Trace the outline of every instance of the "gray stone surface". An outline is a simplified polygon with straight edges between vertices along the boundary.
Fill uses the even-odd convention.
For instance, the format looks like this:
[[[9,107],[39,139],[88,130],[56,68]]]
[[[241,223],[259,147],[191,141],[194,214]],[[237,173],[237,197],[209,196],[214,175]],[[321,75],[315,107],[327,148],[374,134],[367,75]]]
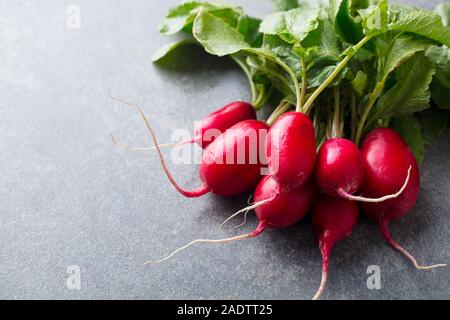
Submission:
[[[108,91],[142,104],[150,116],[161,140],[170,140],[172,130],[179,128],[191,129],[195,120],[229,101],[249,98],[247,84],[239,71],[230,63],[202,57],[195,62],[198,67],[195,71],[174,72],[155,68],[150,61],[152,53],[167,40],[160,37],[156,30],[157,23],[176,1],[118,0],[27,1],[1,0],[0,8],[0,298],[127,299],[309,299],[317,288],[320,278],[320,258],[310,225],[307,221],[287,230],[269,232],[251,241],[219,246],[198,246],[159,266],[141,266],[147,259],[158,257],[197,237],[219,238],[250,230],[256,221],[252,219],[243,231],[218,230],[218,223],[246,203],[247,197],[231,200],[208,196],[195,200],[185,200],[169,186],[154,155],[124,152],[111,145],[109,135],[114,132],[123,141],[138,145],[147,144],[147,135],[140,120],[132,110],[123,107],[108,98]],[[450,299],[450,269],[421,272],[414,270],[408,262],[384,243],[372,223],[362,218],[353,236],[334,250],[326,299]],[[436,145],[429,150],[423,169],[423,186],[419,204],[408,217],[392,224],[392,233],[422,262],[450,262],[449,190],[450,131]],[[195,165],[171,165],[172,172],[184,186],[195,187],[198,183]],[[81,7],[81,30],[69,31],[66,27],[66,9],[71,3]],[[366,268],[376,264],[382,269],[382,290],[368,290]],[[68,265],[79,265],[82,271],[81,291],[66,289]],[[261,15],[270,11],[269,1],[231,1],[240,4],[253,14]],[[420,1],[431,8],[437,1]]]

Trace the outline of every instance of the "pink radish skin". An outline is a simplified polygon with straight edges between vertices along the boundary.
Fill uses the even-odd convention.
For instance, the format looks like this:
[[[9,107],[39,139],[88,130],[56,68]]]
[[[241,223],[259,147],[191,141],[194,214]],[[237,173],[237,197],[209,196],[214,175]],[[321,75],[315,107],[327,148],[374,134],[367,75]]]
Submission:
[[[297,188],[307,181],[311,176],[313,172],[316,158],[316,145],[313,124],[309,117],[302,113],[296,112],[289,112],[282,115],[273,125],[267,138],[267,144],[268,166],[270,173],[278,183],[280,190],[277,192],[286,192]]]
[[[322,279],[320,287],[313,300],[319,300],[325,288],[329,269],[329,260],[332,250],[336,243],[349,237],[356,226],[359,214],[359,209],[356,203],[342,198],[338,198],[323,194],[319,198],[313,210],[313,215],[312,222],[317,236],[322,257]]]
[[[380,128],[372,131],[365,139],[362,144],[361,149],[365,170],[365,178],[362,190],[365,196],[376,197],[399,190],[404,182],[404,178],[410,167],[410,179],[404,191],[398,198],[389,200],[381,203],[365,203],[361,204],[365,214],[370,218],[378,222],[381,233],[387,242],[395,249],[401,253],[412,262],[417,269],[430,269],[446,265],[437,265],[424,267],[419,265],[414,257],[413,257],[394,240],[388,229],[389,223],[393,220],[402,218],[409,213],[417,201],[420,187],[420,174],[417,162],[412,152],[399,134],[392,129]]]
[[[260,205],[255,209],[259,222],[258,226],[253,232],[239,236],[225,239],[217,240],[197,239],[178,249],[164,259],[155,261],[150,261],[145,264],[156,263],[160,263],[166,261],[178,253],[197,243],[201,243],[220,244],[254,238],[260,235],[269,228],[274,229],[286,228],[293,225],[303,219],[311,208],[318,194],[318,189],[314,182],[310,181],[298,188],[287,193],[281,194],[278,193],[279,185],[272,177],[266,176],[261,180],[256,189],[254,196],[256,200],[264,200],[265,203]]]
[[[217,138],[216,133],[224,133],[226,130],[239,123],[246,120],[256,120],[256,112],[250,103],[238,101],[229,104],[217,111],[210,114],[202,119],[202,120],[195,129],[193,142],[195,142],[200,145],[204,149],[206,148]]]
[[[320,149],[318,153],[316,165],[316,181],[320,189],[331,196],[340,197],[344,194],[354,195],[361,187],[364,179],[364,166],[361,153],[357,146],[350,140],[339,138],[335,138],[325,142]]]
[[[408,186],[412,168],[409,169],[404,179],[402,186],[397,192],[376,198],[371,198],[353,195],[362,187],[365,174],[362,154],[355,144],[350,140],[339,138],[335,138],[325,142],[319,151],[316,166],[316,180],[321,190],[330,195],[336,197],[341,197],[353,201],[373,203],[380,203],[392,199],[398,198],[405,190]]]
[[[268,227],[278,229],[290,227],[303,219],[311,208],[315,199],[319,192],[317,187],[314,182],[310,180],[301,186],[289,192],[278,194],[279,187],[278,183],[270,176],[265,176],[258,185],[254,194],[255,203],[260,203],[267,199],[274,199],[254,209],[259,220],[266,223]]]
[[[239,123],[227,130],[208,146],[204,152],[200,169],[200,177],[204,184],[204,190],[225,197],[230,197],[239,195],[252,190],[257,184],[260,179],[261,175],[262,164],[266,162],[265,159],[261,159],[261,155],[264,156],[264,152],[259,152],[260,148],[265,148],[265,138],[269,129],[268,125],[262,122],[254,120],[248,120]],[[239,159],[241,150],[245,150],[245,159]],[[230,164],[228,158],[230,153],[234,155]],[[241,160],[245,160],[243,164]],[[189,196],[189,192],[185,195]]]

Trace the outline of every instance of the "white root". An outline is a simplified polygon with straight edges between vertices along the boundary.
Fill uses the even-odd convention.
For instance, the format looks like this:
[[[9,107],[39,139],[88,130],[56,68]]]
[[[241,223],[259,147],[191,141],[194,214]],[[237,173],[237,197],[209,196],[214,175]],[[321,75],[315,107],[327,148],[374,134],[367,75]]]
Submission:
[[[217,240],[207,239],[197,239],[178,249],[165,258],[160,260],[150,261],[146,262],[144,265],[152,264],[154,263],[158,264],[166,261],[178,253],[186,249],[195,244],[200,243],[223,244],[238,241],[245,240],[257,237],[263,233],[268,227],[265,222],[261,222],[258,226],[253,232],[246,234],[234,237]]]
[[[319,288],[318,290],[312,299],[314,301],[320,300],[321,297],[326,287],[327,279],[328,275],[328,271],[327,270],[323,270],[322,273],[321,283]]]
[[[245,213],[246,214],[250,211],[258,208],[274,200],[276,196],[272,196],[271,198],[264,200],[263,200],[238,211],[232,215],[227,219],[220,225],[220,228],[222,228],[230,221],[241,214]]]
[[[111,135],[111,139],[112,143],[120,148],[128,151],[137,152],[145,152],[152,151],[156,150],[156,147],[134,147],[119,143],[115,136]],[[172,143],[160,144],[159,147],[162,148],[168,148],[180,146],[184,144],[187,144],[187,142],[182,142],[178,143]]]
[[[170,172],[158,143],[157,138],[142,107],[136,104],[114,97],[110,93],[110,98],[125,105],[135,108],[137,110],[145,125],[152,141],[156,149],[163,170],[170,182],[179,193],[188,198],[197,198],[211,192],[208,186],[204,185],[204,184],[198,188],[192,191],[185,190],[177,183],[175,179]]]
[[[379,198],[368,198],[360,196],[355,196],[348,193],[342,189],[338,190],[339,195],[344,198],[351,201],[363,202],[370,203],[379,203],[398,198],[400,196],[401,196],[406,189],[409,183],[411,175],[412,166],[410,166],[408,172],[406,179],[402,187],[397,193],[389,195]]]

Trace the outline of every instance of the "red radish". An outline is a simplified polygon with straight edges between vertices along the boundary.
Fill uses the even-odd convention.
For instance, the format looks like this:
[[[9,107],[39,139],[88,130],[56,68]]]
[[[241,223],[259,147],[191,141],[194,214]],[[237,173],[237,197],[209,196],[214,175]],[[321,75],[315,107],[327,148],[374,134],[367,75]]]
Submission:
[[[412,152],[399,134],[392,129],[380,128],[372,131],[363,142],[361,147],[366,175],[362,190],[366,196],[377,197],[387,193],[393,193],[401,187],[405,176],[409,169],[410,173],[410,179],[404,191],[398,198],[389,200],[381,203],[367,203],[361,204],[366,215],[372,219],[378,221],[380,230],[383,236],[390,245],[401,253],[412,262],[417,269],[428,269],[446,266],[444,265],[437,265],[425,267],[419,266],[415,258],[412,256],[393,239],[388,229],[389,223],[393,220],[401,218],[410,212],[417,200],[420,186],[420,174],[417,162]]]
[[[386,201],[390,199],[394,199],[400,196],[407,186],[410,176],[409,171],[400,190],[394,194],[389,195],[385,195],[379,198],[370,198],[354,195],[362,186],[364,178],[364,165],[361,152],[355,144],[349,140],[341,138],[334,138],[325,142],[319,150],[317,159],[315,175],[318,186],[326,193],[332,196],[344,198],[353,201],[376,203]]]
[[[255,202],[259,203],[267,199],[273,199],[265,204],[255,208],[256,215],[260,221],[264,221],[268,227],[278,229],[286,228],[291,226],[303,219],[311,208],[315,199],[318,194],[318,189],[314,182],[310,180],[299,187],[289,192],[278,194],[279,186],[272,176],[265,176],[257,187],[254,196]]]
[[[256,120],[256,113],[253,107],[250,103],[239,101],[229,104],[221,109],[204,117],[195,129],[193,142],[197,143],[204,149],[211,144],[218,135],[224,132],[228,129],[241,122],[247,120]]]
[[[289,112],[282,115],[274,124],[269,132],[267,139],[267,146],[268,164],[269,172],[279,184],[280,192],[290,191],[300,186],[308,180],[313,172],[316,156],[316,145],[313,124],[309,117],[302,113],[296,112]]]
[[[359,208],[355,202],[342,198],[338,198],[323,194],[318,200],[314,208],[312,221],[319,243],[322,259],[322,278],[320,288],[312,300],[318,300],[325,289],[329,268],[329,259],[332,250],[336,243],[349,237],[356,226],[359,214]]]
[[[361,187],[364,179],[364,167],[361,153],[357,146],[352,141],[342,138],[335,138],[327,141],[323,144],[318,153],[316,168],[316,181],[321,190],[332,196],[340,197],[346,194],[352,195],[358,191]]]
[[[224,107],[204,117],[196,127],[194,133],[194,138],[190,140],[174,143],[160,144],[159,147],[175,147],[195,143],[204,149],[208,146],[220,135],[228,129],[241,122],[247,120],[256,120],[256,113],[252,105],[249,103],[241,101],[237,101],[227,105]],[[134,148],[121,145],[126,149],[129,149],[133,151],[147,151],[156,149],[156,147],[144,148]],[[113,142],[118,145],[120,145],[113,136],[112,138]],[[111,97],[115,100],[120,100],[115,98]]]
[[[262,166],[265,162],[263,149],[265,151],[265,139],[269,129],[268,125],[263,122],[252,120],[243,121],[228,129],[205,149],[199,171],[203,185],[194,191],[189,191],[185,190],[179,186],[171,174],[166,164],[162,153],[158,144],[157,139],[142,108],[138,105],[114,98],[117,101],[136,108],[143,120],[159,155],[162,167],[169,180],[176,189],[179,192],[186,197],[191,198],[199,197],[211,192],[221,196],[227,197],[236,196],[251,190],[256,186],[260,178]]]
[[[205,189],[218,195],[227,197],[236,196],[252,190],[257,184],[261,175],[262,164],[265,163],[264,155],[265,141],[266,136],[269,129],[268,125],[262,122],[254,120],[246,120],[230,128],[217,138],[213,143],[208,146],[204,152],[200,169],[200,176],[204,184]]]
[[[260,222],[257,228],[251,233],[235,237],[219,240],[209,240],[201,239],[195,240],[179,249],[175,251],[167,257],[158,261],[150,261],[145,264],[160,263],[165,261],[194,244],[201,243],[212,243],[219,244],[248,239],[256,237],[263,233],[267,228],[277,229],[286,228],[293,225],[303,219],[311,208],[318,193],[318,189],[314,182],[310,181],[292,191],[282,194],[278,193],[279,187],[278,183],[270,176],[266,176],[261,180],[256,189],[254,196],[256,200],[265,199],[265,203],[258,206],[255,210],[258,218]]]

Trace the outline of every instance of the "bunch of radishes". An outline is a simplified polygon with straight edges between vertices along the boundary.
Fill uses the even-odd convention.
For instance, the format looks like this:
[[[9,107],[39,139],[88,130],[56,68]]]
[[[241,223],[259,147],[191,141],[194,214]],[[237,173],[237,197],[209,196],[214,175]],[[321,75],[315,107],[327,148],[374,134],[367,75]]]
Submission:
[[[197,128],[192,140],[175,144],[197,143],[204,151],[199,171],[201,186],[193,191],[188,191],[179,186],[168,170],[155,135],[142,109],[136,105],[149,131],[165,172],[173,186],[184,196],[194,198],[210,193],[225,197],[231,197],[253,192],[254,204],[234,214],[231,218],[254,209],[260,223],[254,232],[240,236],[218,240],[198,239],[177,250],[161,262],[195,243],[221,243],[257,237],[267,229],[281,229],[297,224],[312,210],[312,223],[318,239],[323,261],[322,284],[313,299],[319,299],[326,285],[330,254],[336,243],[350,236],[356,225],[360,210],[377,223],[383,236],[390,245],[404,255],[419,269],[430,269],[446,265],[420,266],[413,257],[393,239],[388,230],[389,223],[408,214],[416,203],[420,187],[420,173],[416,157],[402,136],[392,128],[393,110],[386,111],[385,101],[392,101],[400,109],[403,90],[414,96],[412,79],[400,71],[411,61],[411,68],[421,64],[435,68],[430,61],[437,61],[438,54],[449,52],[445,45],[437,47],[435,43],[450,44],[450,29],[437,21],[433,15],[418,9],[415,18],[382,0],[375,5],[357,11],[349,2],[343,0],[337,9],[321,3],[314,8],[311,1],[298,1],[298,8],[288,8],[261,21],[247,17],[236,8],[206,3],[188,2],[170,12],[162,28],[163,33],[171,34],[182,31],[194,36],[186,42],[200,44],[210,53],[221,56],[229,55],[238,63],[249,77],[254,98],[252,103],[234,102],[205,117]],[[312,46],[313,40],[327,46],[327,54],[332,51],[331,45],[342,46],[343,53],[331,68],[322,65],[325,60],[317,60],[317,45]],[[281,102],[266,121],[259,121],[255,111],[277,92],[282,94]],[[329,25],[334,25],[336,33],[344,27],[353,27],[356,39],[349,43],[336,36],[335,44],[330,44]],[[432,19],[435,28],[429,31],[410,27],[418,16]],[[381,41],[391,44],[392,52],[387,51],[384,57],[371,54]],[[368,23],[376,14],[385,15],[384,25],[376,29]],[[378,68],[373,90],[367,89],[371,83],[366,72],[372,70],[371,62]],[[157,61],[185,43],[165,47],[157,56]],[[423,103],[429,103],[430,93],[427,86],[425,94],[418,93]],[[307,76],[312,73],[320,75],[321,82],[311,85],[318,80]],[[397,46],[409,51],[404,56],[394,50]],[[390,73],[397,69],[401,70],[392,78]],[[417,33],[416,39],[404,32]],[[425,57],[423,51],[432,52]],[[354,57],[357,61],[349,67]],[[291,27],[297,23],[297,29]]]
[[[186,191],[178,185],[168,170],[154,133],[143,111],[137,106],[151,135],[165,172],[176,189],[183,195],[190,198],[199,197],[211,192],[224,197],[237,196],[254,190],[255,204],[239,212],[255,209],[260,224],[252,233],[226,239],[216,240],[198,239],[179,249],[166,258],[155,262],[162,262],[194,243],[222,243],[256,237],[269,228],[278,229],[289,227],[301,221],[312,208],[313,214],[312,222],[318,238],[323,261],[322,284],[314,298],[318,300],[325,287],[331,251],[335,243],[349,237],[357,223],[360,209],[359,204],[368,217],[378,222],[381,233],[390,245],[410,259],[417,269],[430,269],[446,265],[420,266],[410,254],[393,240],[388,230],[389,221],[403,217],[410,211],[416,202],[419,193],[420,175],[416,159],[400,135],[391,129],[383,128],[376,129],[369,133],[359,149],[351,140],[338,137],[329,139],[317,150],[313,123],[306,114],[298,112],[286,112],[270,126],[266,122],[258,121],[251,105],[245,102],[235,102],[204,118],[195,132],[194,141],[205,149],[199,171],[202,184],[196,191]],[[266,162],[269,175],[263,176],[261,170]],[[216,137],[209,136],[208,132],[223,132]],[[366,197],[354,195],[361,191]]]

